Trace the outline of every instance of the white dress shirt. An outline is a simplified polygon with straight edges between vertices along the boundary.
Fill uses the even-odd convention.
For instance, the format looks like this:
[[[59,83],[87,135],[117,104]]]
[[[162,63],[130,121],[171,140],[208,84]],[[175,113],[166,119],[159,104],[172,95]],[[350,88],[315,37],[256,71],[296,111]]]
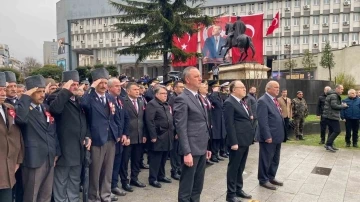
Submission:
[[[4,109],[3,108],[1,104],[0,106],[0,114],[1,114],[3,119],[6,125],[6,123],[7,123]]]
[[[242,105],[248,115],[249,115],[248,109],[247,108],[241,101],[241,99],[240,99],[235,96],[231,94],[232,97],[236,99],[236,101]]]

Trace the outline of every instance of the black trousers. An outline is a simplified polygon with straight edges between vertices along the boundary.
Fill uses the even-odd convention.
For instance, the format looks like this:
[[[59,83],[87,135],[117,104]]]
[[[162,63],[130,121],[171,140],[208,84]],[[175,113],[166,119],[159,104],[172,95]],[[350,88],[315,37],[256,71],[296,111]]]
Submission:
[[[220,139],[212,139],[211,142],[211,148],[212,156],[214,156],[219,155],[219,154],[221,143],[222,140]]]
[[[340,133],[341,131],[340,127],[340,123],[339,120],[335,120],[329,119],[326,118],[326,122],[328,127],[329,127],[329,131],[333,131],[332,132],[329,137],[326,143],[327,146],[332,146],[333,144],[333,143],[337,137]]]
[[[112,177],[111,188],[111,189],[119,187],[118,186],[119,177],[121,166],[122,156],[122,152],[117,153],[119,154],[115,154],[113,169]]]
[[[275,178],[278,168],[280,160],[280,157],[281,143],[279,144],[269,143],[271,144],[264,142],[259,142],[259,148],[260,146],[259,153],[259,160],[258,175],[258,179],[260,184],[264,184],[271,180]]]
[[[140,160],[142,153],[142,144],[132,144],[128,146],[124,146],[121,164],[120,173],[121,182],[123,185],[129,183],[128,178],[128,166],[130,158],[131,158],[131,171],[130,180],[133,181],[137,181],[140,170]]]
[[[3,202],[13,202],[13,193],[12,189],[8,188],[10,189],[0,189],[0,201]]]
[[[199,156],[193,156],[193,166],[189,167],[184,164],[182,166],[182,173],[179,184],[178,198],[178,202],[200,202],[200,196],[203,188],[205,172],[206,162],[206,153],[205,155]]]
[[[171,169],[171,173],[175,173],[180,174],[181,172],[181,157],[178,152],[179,150],[179,141],[175,139],[174,140],[173,144],[173,148],[170,152],[170,159]]]
[[[351,143],[350,139],[352,134],[352,140],[353,144],[357,144],[358,140],[359,121],[358,119],[346,119],[345,125],[346,127],[346,134],[345,139],[346,143],[350,144]]]
[[[213,80],[218,80],[219,78],[219,76],[217,75],[213,75]]]
[[[143,143],[142,146],[142,152],[140,160],[140,164],[144,163],[144,154],[148,152],[147,146],[149,145],[147,143]],[[147,163],[145,164],[149,164],[149,155],[147,155]]]
[[[149,183],[151,183],[160,179],[163,179],[165,176],[165,166],[168,155],[168,151],[150,151],[149,149],[148,153],[150,157],[149,168]]]
[[[286,131],[285,135],[286,135],[285,139],[286,139],[288,138],[289,130],[290,125],[289,127],[290,119],[288,118],[284,118],[284,122]]]
[[[231,198],[236,197],[236,192],[240,192],[242,190],[243,186],[243,179],[242,175],[245,168],[247,158],[249,150],[249,149],[248,145],[247,147],[239,147],[238,150],[231,150],[229,147],[229,161],[227,171],[227,197],[225,198]]]
[[[221,155],[227,153],[228,151],[226,144],[226,138],[222,139],[220,141],[220,153]]]
[[[12,191],[13,198],[15,199],[15,202],[23,202],[23,193],[24,195],[23,183],[22,176],[21,165],[15,174],[16,183],[13,188]]]
[[[327,124],[325,118],[321,116],[320,124],[321,134],[320,132],[321,137],[321,141],[325,142],[326,137],[324,136],[326,136],[326,132]],[[332,132],[329,127],[328,139],[330,136],[330,135]]]

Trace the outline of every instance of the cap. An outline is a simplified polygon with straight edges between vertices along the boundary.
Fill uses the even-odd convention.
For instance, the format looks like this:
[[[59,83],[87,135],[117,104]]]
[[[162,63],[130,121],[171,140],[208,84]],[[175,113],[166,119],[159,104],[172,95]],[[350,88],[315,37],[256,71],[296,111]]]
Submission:
[[[4,72],[6,76],[6,82],[11,83],[15,83],[17,82],[15,73],[11,71],[4,71]]]
[[[169,85],[173,85],[174,84],[173,80],[170,80],[163,82],[163,85],[168,86]]]
[[[68,82],[66,81],[72,80],[76,82],[80,82],[78,81],[80,80],[78,71],[74,70],[70,70],[72,71],[66,71],[62,72],[62,82]]]
[[[214,87],[220,87],[219,81],[217,80],[212,80],[214,81],[210,81],[209,84],[208,82],[209,86]]]
[[[90,85],[89,81],[87,80],[83,80],[81,83],[81,84]]]
[[[97,68],[91,72],[92,80],[95,81],[99,79],[108,79],[109,77],[109,72],[104,68]]]
[[[146,83],[150,84],[155,83],[159,83],[160,82],[157,78],[153,78],[151,79]]]
[[[127,76],[123,76],[125,75],[119,77],[120,82],[123,82],[121,83],[129,81]]]
[[[41,75],[34,75],[36,76],[31,76],[26,78],[25,81],[26,90],[27,89],[29,90],[36,87],[41,88],[45,88],[46,86],[45,82],[45,78]]]
[[[229,84],[229,82],[226,82],[222,84],[221,83],[220,87],[227,87]]]
[[[6,87],[6,76],[4,72],[0,72],[0,87]]]

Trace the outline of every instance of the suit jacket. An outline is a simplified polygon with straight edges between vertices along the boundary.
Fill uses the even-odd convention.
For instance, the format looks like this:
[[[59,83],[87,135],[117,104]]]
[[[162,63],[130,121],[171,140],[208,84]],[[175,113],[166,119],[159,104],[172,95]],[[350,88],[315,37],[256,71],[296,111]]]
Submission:
[[[257,120],[256,110],[257,112],[257,103],[256,98],[251,94],[249,92],[245,98],[247,104],[250,108],[251,110],[251,114],[255,120],[256,118]]]
[[[202,53],[204,57],[213,58],[223,58],[225,53],[226,49],[224,49],[221,51],[221,55],[219,55],[219,51],[222,46],[226,44],[226,39],[220,36],[219,35],[219,39],[218,50],[216,50],[216,43],[215,38],[213,35],[205,40],[203,48]]]
[[[258,123],[258,127],[256,133],[256,137],[257,141],[262,142],[266,142],[264,141],[272,137],[272,143],[277,144],[281,143],[281,142],[285,141],[285,127],[283,118],[273,100],[266,94],[263,95],[263,96],[258,99],[257,111]]]
[[[223,113],[223,101],[221,97],[220,96],[219,92],[213,92],[209,97],[210,100],[212,104],[211,120],[212,122],[212,139],[223,139],[226,137],[226,133],[225,124]]]
[[[175,98],[178,96],[175,92],[169,97],[168,102],[169,105],[172,109],[174,115],[174,106]],[[174,132],[174,136],[177,134],[175,124],[175,120],[173,117],[173,124]]]
[[[12,99],[6,98],[5,101],[5,103],[10,104],[14,106],[16,106],[18,104],[19,100],[18,98]]]
[[[24,145],[23,140],[20,129],[14,122],[14,118],[10,114],[11,109],[15,114],[15,110],[12,105],[3,103],[2,106],[7,122],[5,123],[3,118],[0,114],[0,163],[1,161],[0,168],[0,189],[10,189],[14,186],[15,182],[15,170],[16,164],[20,164],[23,162],[24,154]]]
[[[121,91],[120,96],[124,98],[127,96],[127,93],[125,89],[123,88],[121,88]]]
[[[117,106],[120,119],[122,131],[119,131],[119,135],[126,135],[129,139],[129,134],[128,136],[129,130],[129,116],[127,111],[124,107],[124,99],[121,95],[116,97],[116,106]],[[121,142],[118,142],[116,145],[116,154],[118,154],[122,152],[123,148],[123,146]]]
[[[145,107],[144,102],[137,98],[138,112],[138,114],[130,98],[128,96],[124,98],[124,108],[127,110],[129,118],[129,131],[127,135],[130,137],[130,144],[139,144],[143,143],[143,137],[146,137],[145,118],[144,114],[145,110]]]
[[[285,118],[290,118],[291,120],[292,116],[292,106],[291,108],[292,103],[290,98],[286,98],[286,102],[282,97],[277,98],[278,101],[282,110],[282,117]]]
[[[234,145],[238,145],[239,147],[243,147],[251,145],[253,141],[255,133],[254,129],[252,125],[252,121],[250,118],[250,112],[247,113],[245,109],[240,102],[237,101],[233,96],[229,96],[229,97],[224,103],[224,107],[223,109],[227,135],[226,140],[227,145],[230,147]]]
[[[146,125],[148,133],[149,149],[155,151],[169,151],[172,149],[172,145],[174,138],[173,120],[171,107],[169,106],[167,102],[163,103],[156,98],[148,103],[145,111],[145,115]],[[155,143],[151,142],[150,139],[157,139]]]
[[[101,146],[105,144],[108,140],[110,134],[114,141],[118,138],[120,134],[119,131],[122,131],[120,119],[117,111],[116,102],[115,98],[109,94],[105,93],[107,107],[104,107],[100,99],[92,86],[88,91],[85,92],[81,100],[81,105],[85,111],[89,125],[91,133],[92,145],[95,146]],[[114,107],[111,110],[111,104]],[[109,111],[106,111],[106,108],[109,108]]]
[[[74,95],[67,89],[58,89],[53,93],[48,96],[48,102],[50,105],[50,113],[55,117],[57,128],[57,133],[62,154],[58,160],[57,165],[64,166],[77,166],[82,165],[85,155],[85,148],[83,144],[85,137],[91,137],[90,130],[87,123],[85,111],[80,107],[80,98],[75,96],[75,102],[69,99]]]
[[[210,127],[208,121],[207,113],[203,106],[189,90],[185,88],[183,93],[175,98],[174,109],[174,116],[176,129],[179,136],[180,149],[179,150],[180,155],[186,155],[190,153],[194,156],[199,155],[204,155],[206,152],[208,144]]]
[[[23,166],[31,168],[38,168],[44,164],[48,157],[50,162],[50,166],[54,166],[54,160],[56,156],[61,157],[61,152],[57,135],[56,130],[56,126],[54,118],[52,116],[48,116],[45,114],[49,113],[49,108],[43,104],[41,104],[41,112],[33,108],[31,105],[32,100],[29,96],[24,94],[21,97],[17,106],[15,122],[20,126],[22,133],[24,141],[25,149],[25,156]]]
[[[144,96],[147,102],[150,102],[153,98],[154,100],[154,91],[152,86],[149,86],[148,90],[145,92]]]

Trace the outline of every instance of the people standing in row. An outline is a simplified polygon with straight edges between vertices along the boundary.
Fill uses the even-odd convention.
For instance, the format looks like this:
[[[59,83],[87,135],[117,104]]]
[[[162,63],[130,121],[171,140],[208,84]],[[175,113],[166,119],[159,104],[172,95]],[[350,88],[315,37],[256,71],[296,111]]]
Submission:
[[[294,126],[294,134],[296,138],[296,140],[304,140],[303,135],[303,129],[305,121],[305,119],[308,115],[308,107],[306,102],[304,98],[303,97],[303,93],[302,91],[298,91],[297,93],[297,97],[292,100],[292,109],[293,117],[292,115]]]
[[[22,174],[24,190],[23,202],[31,202],[35,201],[40,202],[49,202],[51,199],[54,177],[54,169],[58,158],[61,154],[59,143],[56,131],[56,126],[54,118],[51,115],[48,107],[43,104],[45,97],[45,81],[44,77],[40,75],[25,78],[25,85],[28,90],[21,97],[18,103],[17,108],[15,122],[20,126],[24,141],[25,149],[25,156],[22,167]]]
[[[224,109],[223,109],[227,134],[226,141],[227,145],[229,148],[229,161],[227,173],[227,191],[226,200],[230,202],[241,202],[236,197],[251,199],[252,196],[243,191],[243,178],[242,176],[244,171],[249,150],[249,146],[253,143],[255,132],[251,118],[252,114],[251,110],[244,98],[246,95],[246,87],[241,81],[235,80],[230,83],[230,90],[231,94],[228,99],[224,103]]]
[[[341,119],[345,121],[346,133],[345,137],[346,147],[350,147],[351,143],[353,144],[353,147],[358,147],[358,132],[359,128],[360,110],[360,98],[356,96],[356,92],[353,88],[348,91],[348,98],[344,99],[342,102],[348,105],[348,108],[342,110],[341,113]],[[352,138],[352,143],[351,140],[351,136]]]
[[[324,92],[323,94],[319,96],[317,105],[316,110],[316,114],[317,116],[320,120],[320,134],[321,142],[320,140],[319,144],[325,144],[326,136],[326,130],[327,126],[324,116],[323,118],[323,114],[325,102],[327,95],[328,91],[332,90],[331,89],[331,87],[327,86],[324,88]],[[332,130],[331,132],[329,127],[329,129],[328,138],[332,132]]]
[[[24,148],[23,137],[21,134],[20,128],[18,126],[14,121],[16,113],[13,105],[5,103],[6,97],[6,76],[4,72],[0,72],[0,163],[0,202],[13,202],[13,198],[12,189],[16,183],[15,174],[20,167],[20,165],[23,161],[24,155]]]

